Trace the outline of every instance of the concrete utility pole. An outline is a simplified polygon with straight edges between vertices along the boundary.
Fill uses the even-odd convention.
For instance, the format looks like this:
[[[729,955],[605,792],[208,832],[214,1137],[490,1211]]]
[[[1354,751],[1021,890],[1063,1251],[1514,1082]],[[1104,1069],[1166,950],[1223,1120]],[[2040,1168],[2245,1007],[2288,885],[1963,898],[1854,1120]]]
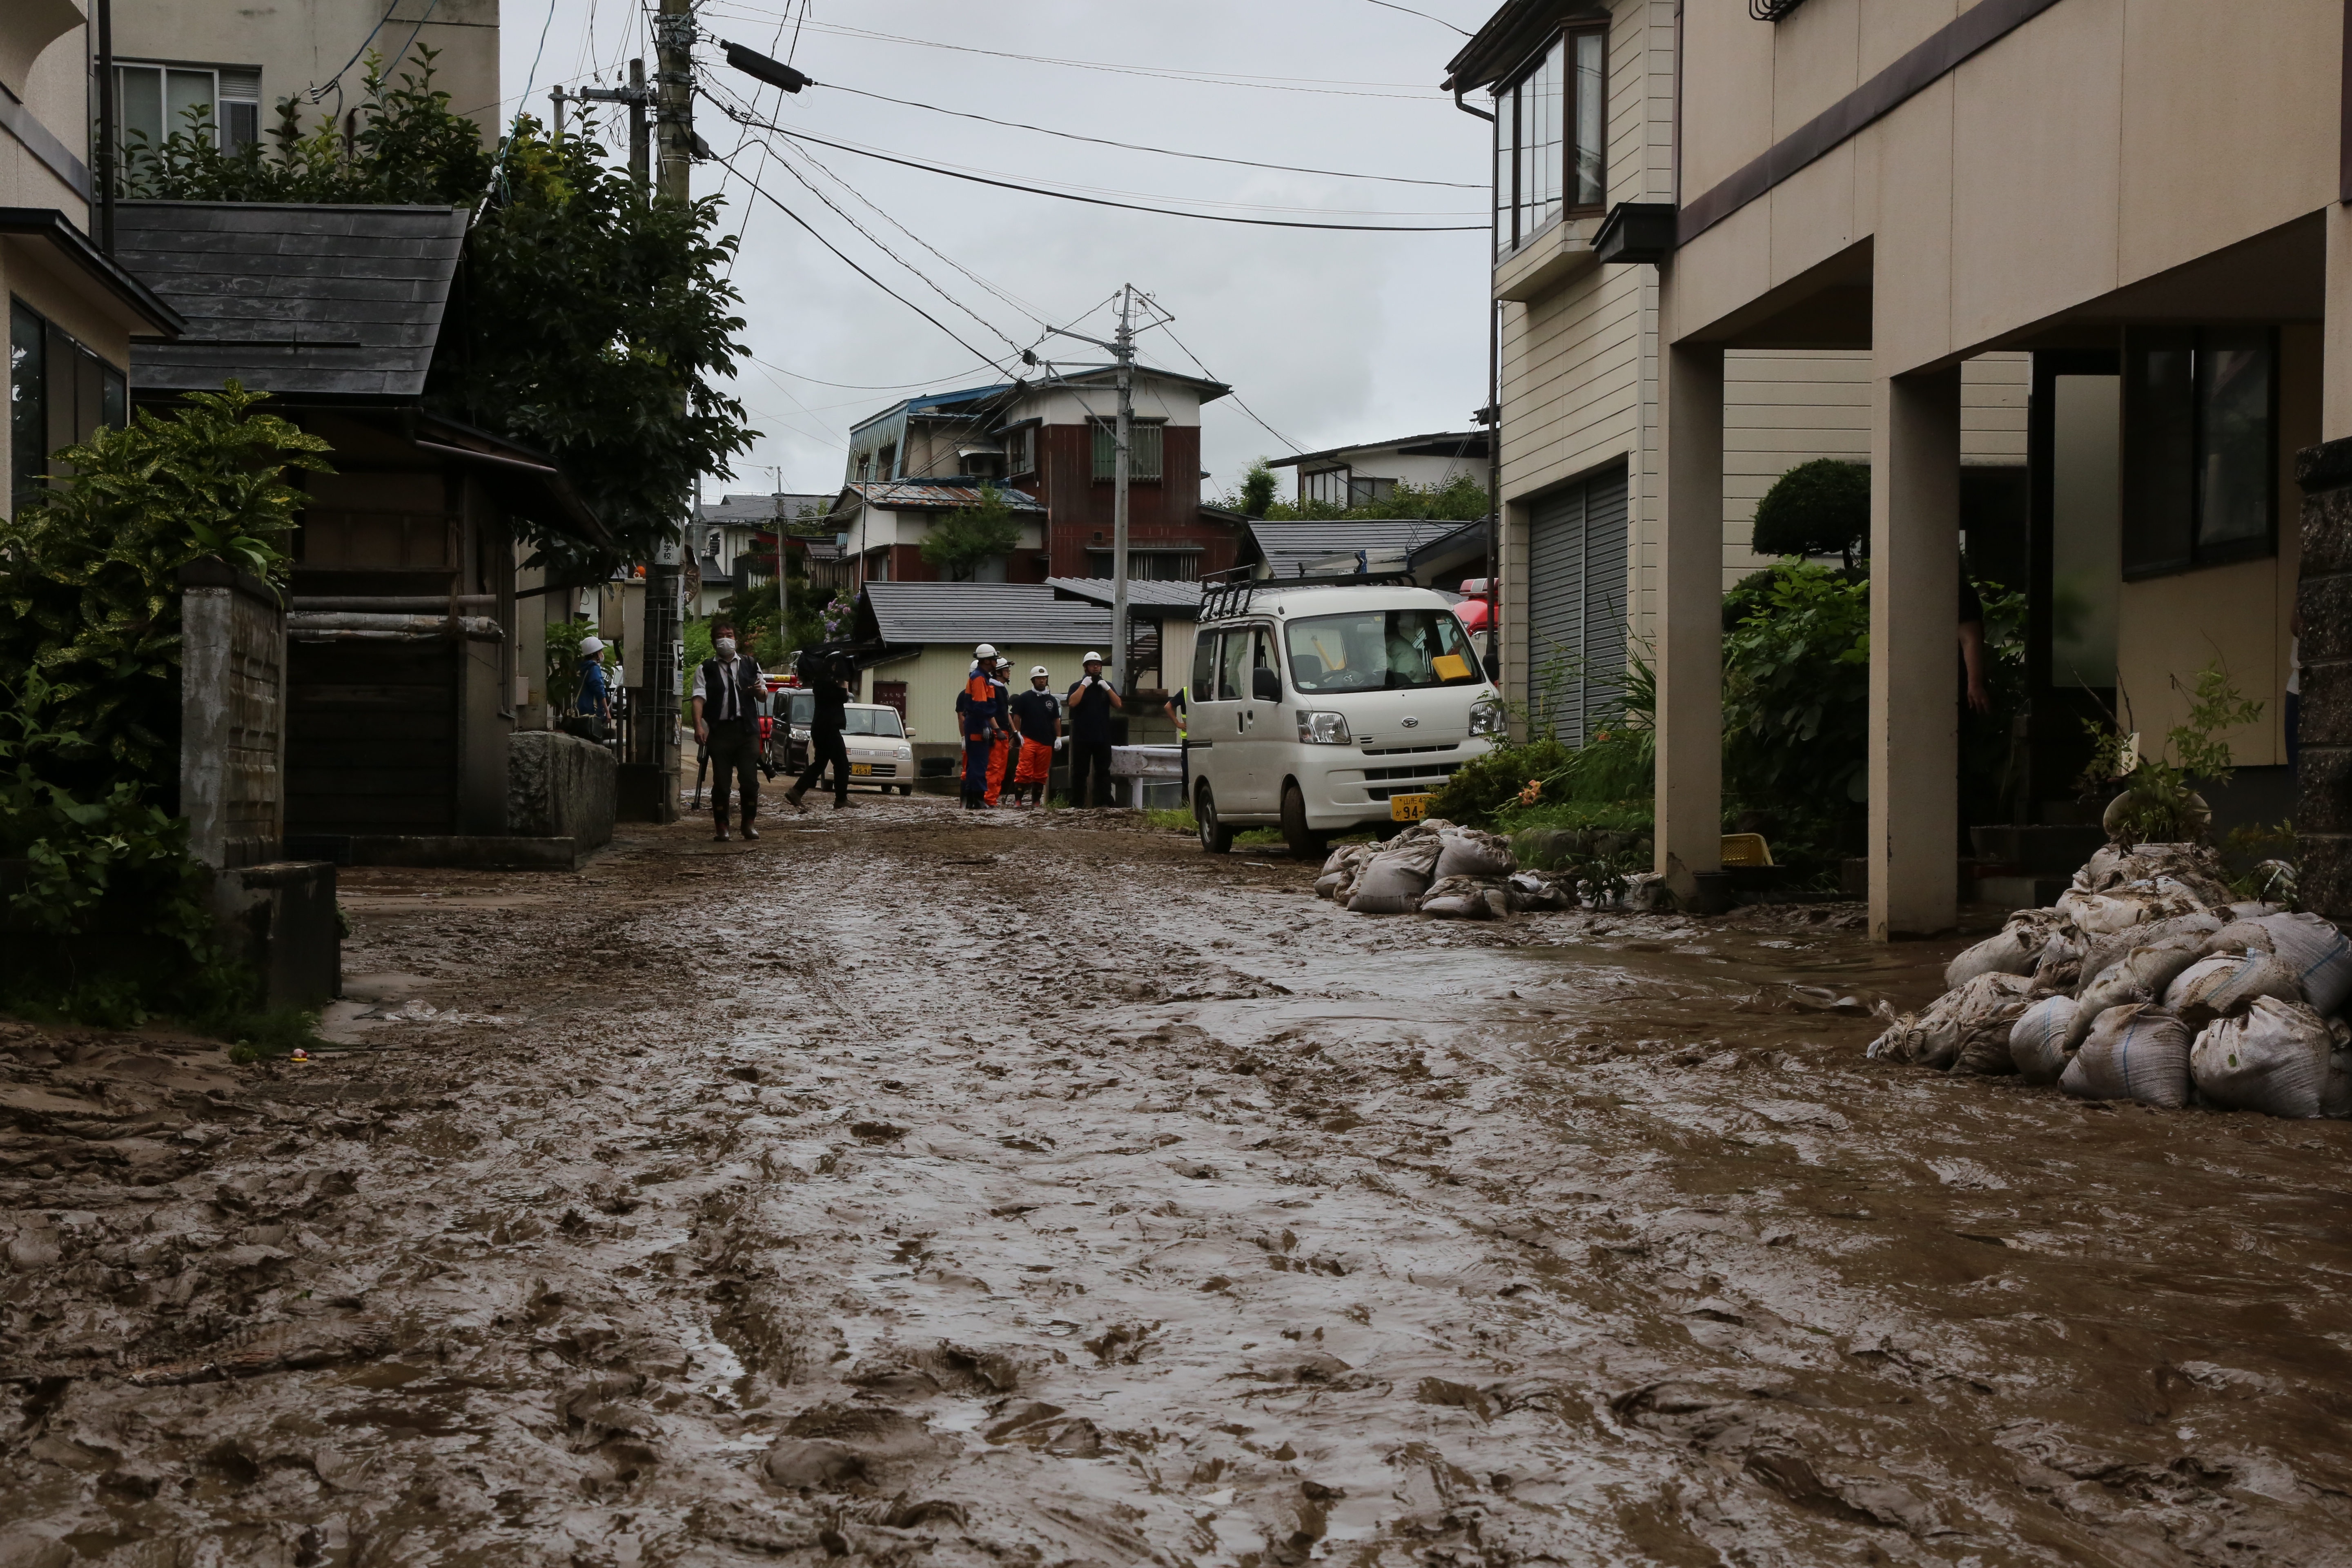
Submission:
[[[1111,668],[1115,691],[1124,696],[1128,692],[1129,548],[1133,373],[1132,284],[1122,286],[1114,354],[1117,369],[1118,404],[1115,439],[1113,563]]]

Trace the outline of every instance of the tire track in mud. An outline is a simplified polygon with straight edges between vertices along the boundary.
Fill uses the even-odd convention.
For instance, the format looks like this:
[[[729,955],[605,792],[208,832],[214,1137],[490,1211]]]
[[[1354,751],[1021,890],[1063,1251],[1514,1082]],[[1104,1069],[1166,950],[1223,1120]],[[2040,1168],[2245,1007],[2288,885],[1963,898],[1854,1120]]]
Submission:
[[[10,1232],[5,1351],[18,1412],[0,1491],[0,1562],[64,1548],[98,1560],[394,1563],[1099,1562],[2336,1562],[2345,1538],[2343,1342],[2321,1305],[2348,1260],[2332,1215],[2345,1130],[2100,1111],[2006,1087],[1895,1074],[1859,1059],[1868,1020],[1732,1009],[1782,994],[1755,975],[1919,984],[1853,941],[1559,917],[1481,929],[1361,920],[1304,897],[1305,868],[1213,860],[1160,838],[909,803],[774,826],[750,851],[712,852],[689,825],[636,835],[580,880],[582,901],[369,915],[353,966],[394,969],[437,942],[442,1018],[379,1030],[412,1044],[311,1068],[230,1072],[183,1100],[202,1168],[146,1186],[0,1179]],[[2215,1183],[2259,1200],[2242,1218],[2197,1212]],[[516,900],[553,879],[439,878]]]

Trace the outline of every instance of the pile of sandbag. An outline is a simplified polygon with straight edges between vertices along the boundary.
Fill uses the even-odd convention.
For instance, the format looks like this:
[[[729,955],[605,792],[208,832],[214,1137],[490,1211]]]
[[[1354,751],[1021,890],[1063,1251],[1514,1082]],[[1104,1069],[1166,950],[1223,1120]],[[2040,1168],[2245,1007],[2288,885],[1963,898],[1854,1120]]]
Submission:
[[[1920,1014],[1901,1016],[1868,1049],[1871,1057],[1964,1073],[2011,1073],[2088,1100],[2130,1100],[2177,1110],[2192,1100],[2286,1117],[2352,1116],[2352,1028],[2338,1016],[2352,998],[2352,942],[2324,918],[2236,899],[2223,883],[2218,857],[2200,845],[2106,846],[2087,861],[2053,909],[2019,910],[2000,933],[1959,953],[1946,969],[1947,993]]]
[[[1432,818],[1412,825],[1384,843],[1345,845],[1333,850],[1318,879],[1316,891],[1354,912],[1371,914],[1423,914],[1436,918],[1486,920],[1528,910],[1575,907],[1575,889],[1549,873],[1520,869],[1507,841],[1494,834]]]

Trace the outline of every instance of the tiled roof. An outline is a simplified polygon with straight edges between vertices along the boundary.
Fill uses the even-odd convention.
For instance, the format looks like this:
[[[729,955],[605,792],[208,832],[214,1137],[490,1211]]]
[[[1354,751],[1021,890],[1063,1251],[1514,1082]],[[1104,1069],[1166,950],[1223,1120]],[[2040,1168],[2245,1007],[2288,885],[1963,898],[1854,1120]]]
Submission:
[[[1201,598],[1200,584],[1191,581],[1141,580],[1130,579],[1128,584],[1129,606],[1160,611],[1174,609],[1197,615]],[[1111,604],[1113,582],[1110,578],[1049,577],[1046,585],[1059,593],[1106,607]]]
[[[450,207],[122,202],[116,205],[117,261],[188,320],[188,331],[175,342],[134,344],[131,380],[142,392],[216,388],[232,376],[252,388],[279,393],[402,401],[421,396],[467,226],[466,211]]]
[[[863,591],[881,640],[898,645],[947,642],[1049,645],[1103,644],[1109,639],[1110,617],[1106,608],[1059,597],[1048,584],[926,582],[868,582]]]
[[[1297,575],[1327,559],[1362,551],[1376,554],[1415,551],[1467,527],[1484,528],[1484,522],[1465,523],[1450,520],[1339,520],[1299,521],[1256,521],[1250,528],[1251,542],[1276,577]]]
[[[788,524],[797,522],[804,507],[814,507],[818,517],[825,516],[835,498],[829,494],[726,494],[719,501],[701,503],[698,512],[703,523],[772,526],[779,511]]]
[[[853,482],[844,488],[877,510],[951,510],[970,507],[978,502],[983,480],[977,478],[911,478],[887,480]],[[999,486],[998,490],[1011,511],[1044,513],[1045,507],[1021,490]]]

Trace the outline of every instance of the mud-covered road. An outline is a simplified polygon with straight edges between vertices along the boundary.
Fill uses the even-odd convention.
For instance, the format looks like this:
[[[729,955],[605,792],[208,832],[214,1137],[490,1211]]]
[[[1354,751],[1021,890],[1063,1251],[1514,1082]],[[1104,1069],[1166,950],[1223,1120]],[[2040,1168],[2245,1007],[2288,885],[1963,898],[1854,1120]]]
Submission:
[[[1494,927],[1364,919],[1311,898],[1311,868],[1111,826],[868,799],[722,847],[697,822],[633,832],[579,877],[361,871],[346,879],[354,994],[333,1028],[360,1047],[310,1065],[239,1068],[196,1041],[0,1026],[0,1564],[1111,1563],[2336,1563],[2352,1562],[2352,1126],[2074,1103],[2047,1091],[1865,1062],[1873,1002],[1924,1002],[1952,944],[1871,949],[1856,933],[1791,922],[1528,917]]]

